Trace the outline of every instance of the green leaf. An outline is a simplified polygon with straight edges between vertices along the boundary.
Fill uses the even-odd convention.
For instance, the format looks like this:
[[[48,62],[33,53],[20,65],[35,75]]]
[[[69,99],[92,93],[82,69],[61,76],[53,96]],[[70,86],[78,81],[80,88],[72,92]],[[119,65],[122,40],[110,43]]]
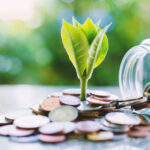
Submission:
[[[95,38],[97,34],[96,26],[93,24],[92,20],[91,20],[88,18],[84,24],[83,23],[82,30],[85,34],[88,40],[88,41],[90,45]]]
[[[99,58],[98,58],[100,55],[99,56],[101,49],[102,51],[101,47],[102,43],[105,33],[109,26],[109,25],[104,28],[105,29],[100,30],[100,31],[92,43],[90,48],[89,51],[89,57],[87,61],[87,78],[91,78],[90,77],[93,71],[95,65],[99,63],[96,63],[96,61],[99,62]]]
[[[101,20],[100,20],[96,23],[95,27],[96,25],[96,30],[99,34],[100,28],[99,27]]]
[[[80,29],[82,28],[82,26],[73,16],[72,18],[72,22],[74,27],[76,27]]]
[[[97,56],[96,61],[94,67],[95,68],[102,63],[103,59],[104,60],[108,50],[108,40],[106,34],[105,34],[103,39],[101,47]]]
[[[75,27],[71,25],[64,21],[63,20],[63,25],[61,31],[61,35],[63,44],[71,61],[76,69],[79,78],[82,78],[83,72],[85,71],[87,64],[88,53],[89,45],[86,37],[82,31]]]

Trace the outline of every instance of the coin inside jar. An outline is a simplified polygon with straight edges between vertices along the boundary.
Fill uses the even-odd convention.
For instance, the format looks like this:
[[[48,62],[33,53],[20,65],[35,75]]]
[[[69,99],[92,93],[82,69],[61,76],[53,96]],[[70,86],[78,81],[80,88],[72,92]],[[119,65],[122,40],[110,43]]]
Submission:
[[[131,113],[123,112],[113,112],[106,114],[106,115],[105,117],[107,121],[115,124],[122,125],[136,125],[140,124],[141,120],[139,117]]]
[[[58,143],[62,142],[66,140],[66,136],[64,135],[48,135],[40,134],[39,138],[41,142],[48,143]]]
[[[73,121],[78,117],[78,113],[77,109],[71,106],[64,105],[62,106],[61,106],[53,110],[49,113],[49,117],[51,121]]]
[[[48,117],[43,116],[39,115],[38,116],[34,115],[36,116],[30,115],[29,116],[25,116],[17,119],[14,121],[14,125],[15,125],[20,128],[25,129],[31,129],[38,128],[48,123],[49,121]]]
[[[108,97],[107,98],[111,96],[111,94],[105,91],[97,90],[94,90],[90,91],[90,94],[98,97],[103,97],[101,98],[106,97],[104,98]]]
[[[24,108],[26,109],[20,109],[11,111],[7,113],[6,112],[5,118],[10,121],[13,121],[18,118],[24,116],[33,114],[32,111],[33,110],[28,109]]]
[[[60,101],[58,97],[52,97],[48,98],[42,101],[42,103],[40,105],[40,109],[47,112],[51,111],[60,106],[61,106]]]
[[[111,102],[105,101],[97,100],[91,97],[87,97],[87,99],[86,99],[90,104],[99,105],[107,105],[111,104]]]
[[[65,105],[75,106],[79,106],[80,104],[80,99],[77,97],[68,95],[64,95],[60,97],[60,102]]]
[[[55,134],[62,133],[64,129],[63,125],[56,122],[52,122],[54,123],[49,123],[39,128],[39,132],[43,134]]]
[[[94,121],[86,120],[88,121],[81,121],[76,124],[77,131],[78,130],[82,132],[88,133],[92,132],[96,132],[100,130],[100,126],[98,122]]]
[[[81,101],[80,107],[79,105],[77,108],[80,112],[90,111],[94,111],[99,110],[103,107],[101,106],[96,106],[88,105],[90,104],[85,101]]]
[[[112,132],[108,131],[100,131],[100,132],[93,134],[88,134],[87,137],[88,140],[96,142],[101,141],[108,141],[113,139],[114,134]]]

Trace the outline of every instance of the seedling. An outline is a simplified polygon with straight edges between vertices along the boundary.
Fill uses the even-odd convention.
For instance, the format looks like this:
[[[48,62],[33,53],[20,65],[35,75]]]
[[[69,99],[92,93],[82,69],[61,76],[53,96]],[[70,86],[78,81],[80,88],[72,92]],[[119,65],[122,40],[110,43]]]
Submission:
[[[109,25],[102,29],[99,28],[100,21],[96,24],[93,23],[91,19],[88,18],[82,26],[74,17],[72,19],[73,25],[68,24],[67,22],[63,20],[63,23],[61,31],[61,36],[64,47],[72,63],[76,70],[78,78],[80,79],[80,83],[81,93],[80,97],[81,101],[86,100],[86,92],[88,80],[91,78],[94,68],[101,64],[105,57],[107,53],[108,49],[108,41],[107,37],[105,33],[109,26]]]

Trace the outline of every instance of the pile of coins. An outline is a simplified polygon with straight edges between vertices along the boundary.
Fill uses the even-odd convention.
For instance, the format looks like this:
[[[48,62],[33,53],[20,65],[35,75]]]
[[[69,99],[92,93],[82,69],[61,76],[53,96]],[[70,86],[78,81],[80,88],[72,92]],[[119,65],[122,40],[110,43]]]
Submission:
[[[106,141],[113,140],[117,134],[125,134],[131,137],[137,138],[146,137],[150,136],[150,109],[148,108],[150,104],[146,96],[138,98],[125,100],[120,100],[118,96],[104,91],[96,90],[87,90],[87,97],[85,101],[80,101],[80,89],[68,89],[60,93],[53,93],[45,99],[39,104],[35,104],[30,108],[14,110],[5,114],[0,115],[0,136],[9,136],[10,140],[16,142],[35,142],[40,141],[44,143],[57,143],[62,142],[68,139],[73,139],[84,138],[88,140],[97,142],[100,141]]]

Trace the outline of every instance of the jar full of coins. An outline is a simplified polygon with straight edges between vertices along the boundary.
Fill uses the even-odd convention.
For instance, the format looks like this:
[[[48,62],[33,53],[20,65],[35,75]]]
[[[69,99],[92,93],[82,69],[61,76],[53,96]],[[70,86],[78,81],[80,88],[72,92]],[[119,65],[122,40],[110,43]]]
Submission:
[[[150,39],[145,39],[147,40],[142,41],[139,45],[135,46],[128,51],[123,58],[123,59],[120,66],[119,77],[119,84],[122,96],[126,99],[135,98],[143,96],[143,91],[145,86],[149,83],[150,83]]]

